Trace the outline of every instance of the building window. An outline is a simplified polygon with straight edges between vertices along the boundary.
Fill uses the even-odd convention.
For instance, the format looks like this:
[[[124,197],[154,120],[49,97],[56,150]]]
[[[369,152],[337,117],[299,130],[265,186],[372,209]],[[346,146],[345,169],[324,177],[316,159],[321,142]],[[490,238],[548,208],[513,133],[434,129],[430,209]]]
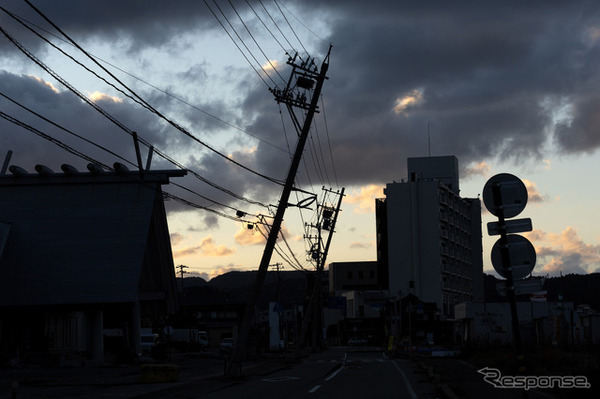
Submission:
[[[347,276],[348,280],[352,280],[353,279],[353,275],[352,271],[348,271],[347,274]]]
[[[358,279],[362,280],[363,278],[364,280],[364,272],[362,271],[358,271]]]
[[[374,279],[375,277],[375,271],[371,270],[370,272],[369,270],[369,277],[370,279]]]

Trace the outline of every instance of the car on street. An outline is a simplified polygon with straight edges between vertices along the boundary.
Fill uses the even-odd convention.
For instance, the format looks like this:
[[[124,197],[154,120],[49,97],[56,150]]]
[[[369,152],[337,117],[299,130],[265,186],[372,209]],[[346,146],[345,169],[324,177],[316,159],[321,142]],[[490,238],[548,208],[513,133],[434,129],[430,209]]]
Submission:
[[[226,354],[230,353],[233,348],[234,344],[234,342],[233,338],[223,338],[219,345],[219,350],[221,354]]]

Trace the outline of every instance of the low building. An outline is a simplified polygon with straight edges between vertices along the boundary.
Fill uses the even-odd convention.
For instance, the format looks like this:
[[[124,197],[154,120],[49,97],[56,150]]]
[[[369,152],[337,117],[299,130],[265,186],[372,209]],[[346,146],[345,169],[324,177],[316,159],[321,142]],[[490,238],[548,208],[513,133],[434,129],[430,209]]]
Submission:
[[[334,292],[354,290],[376,290],[381,288],[380,283],[378,265],[377,261],[355,261],[353,262],[333,262],[329,264],[329,291]]]
[[[521,339],[524,345],[532,347],[551,345],[567,346],[572,338],[572,331],[579,323],[579,318],[572,302],[532,302],[517,302],[517,311],[520,328]],[[479,303],[465,302],[455,305],[455,340],[457,344],[475,347],[484,347],[492,345],[510,345],[513,341],[511,312],[509,303]]]
[[[121,164],[115,164],[115,172],[109,172],[91,164],[87,173],[83,173],[68,165],[63,165],[61,174],[42,166],[36,166],[37,173],[28,173],[24,169],[10,166],[12,174],[0,175],[0,245],[0,359],[24,363],[37,358],[63,363],[71,358],[79,364],[83,361],[100,362],[119,357],[131,358],[140,353],[140,330],[167,319],[178,310],[173,260],[161,186],[169,182],[169,178],[183,176],[187,172],[178,170],[131,172]]]

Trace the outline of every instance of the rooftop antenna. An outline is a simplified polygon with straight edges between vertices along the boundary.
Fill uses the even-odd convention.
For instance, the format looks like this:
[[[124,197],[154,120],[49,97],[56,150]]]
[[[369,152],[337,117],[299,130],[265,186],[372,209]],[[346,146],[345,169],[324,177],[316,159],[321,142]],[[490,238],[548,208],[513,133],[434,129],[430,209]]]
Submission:
[[[428,121],[428,154],[430,158],[431,156],[431,149],[430,132],[430,124]]]

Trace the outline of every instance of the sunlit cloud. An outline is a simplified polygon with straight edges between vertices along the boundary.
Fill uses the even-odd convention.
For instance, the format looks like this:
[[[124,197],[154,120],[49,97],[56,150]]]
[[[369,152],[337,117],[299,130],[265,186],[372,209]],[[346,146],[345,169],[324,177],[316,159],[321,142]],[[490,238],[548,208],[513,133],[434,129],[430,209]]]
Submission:
[[[262,69],[266,74],[270,76],[273,75],[280,66],[280,63],[276,60],[270,60],[268,61],[262,65]]]
[[[585,243],[578,235],[576,228],[568,227],[559,234],[547,233],[539,230],[535,230],[525,235],[535,246],[537,257],[537,263],[534,270],[534,274],[548,274],[555,275],[561,273],[565,274],[572,273],[578,273],[580,274],[592,272],[600,267],[600,245],[593,245]]]
[[[235,233],[234,237],[235,243],[242,246],[265,245],[266,241],[265,236],[268,234],[262,226],[249,223],[250,224],[245,224]],[[281,240],[282,234],[288,242],[295,241],[301,241],[302,237],[297,235],[293,236],[284,224],[280,229],[280,233],[278,237],[278,241]]]
[[[263,245],[266,243],[266,239],[263,236],[258,230],[259,227],[253,224],[245,224],[235,233],[234,238],[236,244],[243,246]]]
[[[550,171],[552,168],[552,161],[548,159],[544,159],[542,162],[543,166],[543,169]]]
[[[206,281],[210,280],[211,277],[210,276],[208,273],[195,271],[187,271],[185,274],[185,278],[190,278],[199,277],[205,280]],[[180,276],[179,274],[178,276],[176,272],[177,277],[181,277]]]
[[[583,40],[588,46],[592,46],[596,43],[597,43],[600,38],[600,27],[594,26],[590,26],[592,27],[589,27],[583,31]]]
[[[236,150],[235,153],[231,153],[227,154],[228,158],[234,160],[241,156],[246,156],[255,154],[257,152],[258,148],[257,146],[253,146],[249,147],[246,147]]]
[[[350,244],[350,249],[371,249],[373,246],[374,245],[370,243],[366,243],[354,242]]]
[[[123,100],[117,97],[108,95],[108,94],[96,91],[92,92],[93,93],[87,92],[87,94],[88,98],[94,102],[105,101],[109,101],[115,103],[121,103],[124,101]]]
[[[423,102],[423,95],[422,91],[416,89],[401,97],[397,98],[394,105],[393,110],[396,114],[406,114],[410,108],[420,104]]]
[[[239,266],[235,266],[231,265],[230,266],[220,267],[213,269],[209,274],[210,278],[213,278],[217,276],[231,272],[237,271],[241,271],[242,270]]]
[[[58,93],[59,93],[59,90],[54,87],[52,83],[45,81],[42,79],[36,76],[32,75],[28,75],[28,76],[50,88],[53,92]]]
[[[373,213],[375,210],[375,199],[383,197],[384,186],[372,184],[360,188],[360,192],[348,194],[344,202],[350,204],[355,205],[354,210],[355,213],[362,214]]]
[[[487,163],[483,161],[481,162],[475,162],[466,167],[466,173],[468,176],[473,175],[479,175],[485,177],[489,176],[491,168],[491,166]]]
[[[528,195],[528,203],[542,203],[547,201],[548,197],[541,194],[538,189],[536,184],[533,182],[526,179],[522,179],[522,180],[526,187]]]
[[[204,238],[200,244],[196,246],[186,248],[175,252],[173,256],[176,258],[193,255],[197,255],[215,257],[229,256],[235,253],[235,249],[229,248],[224,245],[216,245],[212,236],[207,236],[209,237]]]

